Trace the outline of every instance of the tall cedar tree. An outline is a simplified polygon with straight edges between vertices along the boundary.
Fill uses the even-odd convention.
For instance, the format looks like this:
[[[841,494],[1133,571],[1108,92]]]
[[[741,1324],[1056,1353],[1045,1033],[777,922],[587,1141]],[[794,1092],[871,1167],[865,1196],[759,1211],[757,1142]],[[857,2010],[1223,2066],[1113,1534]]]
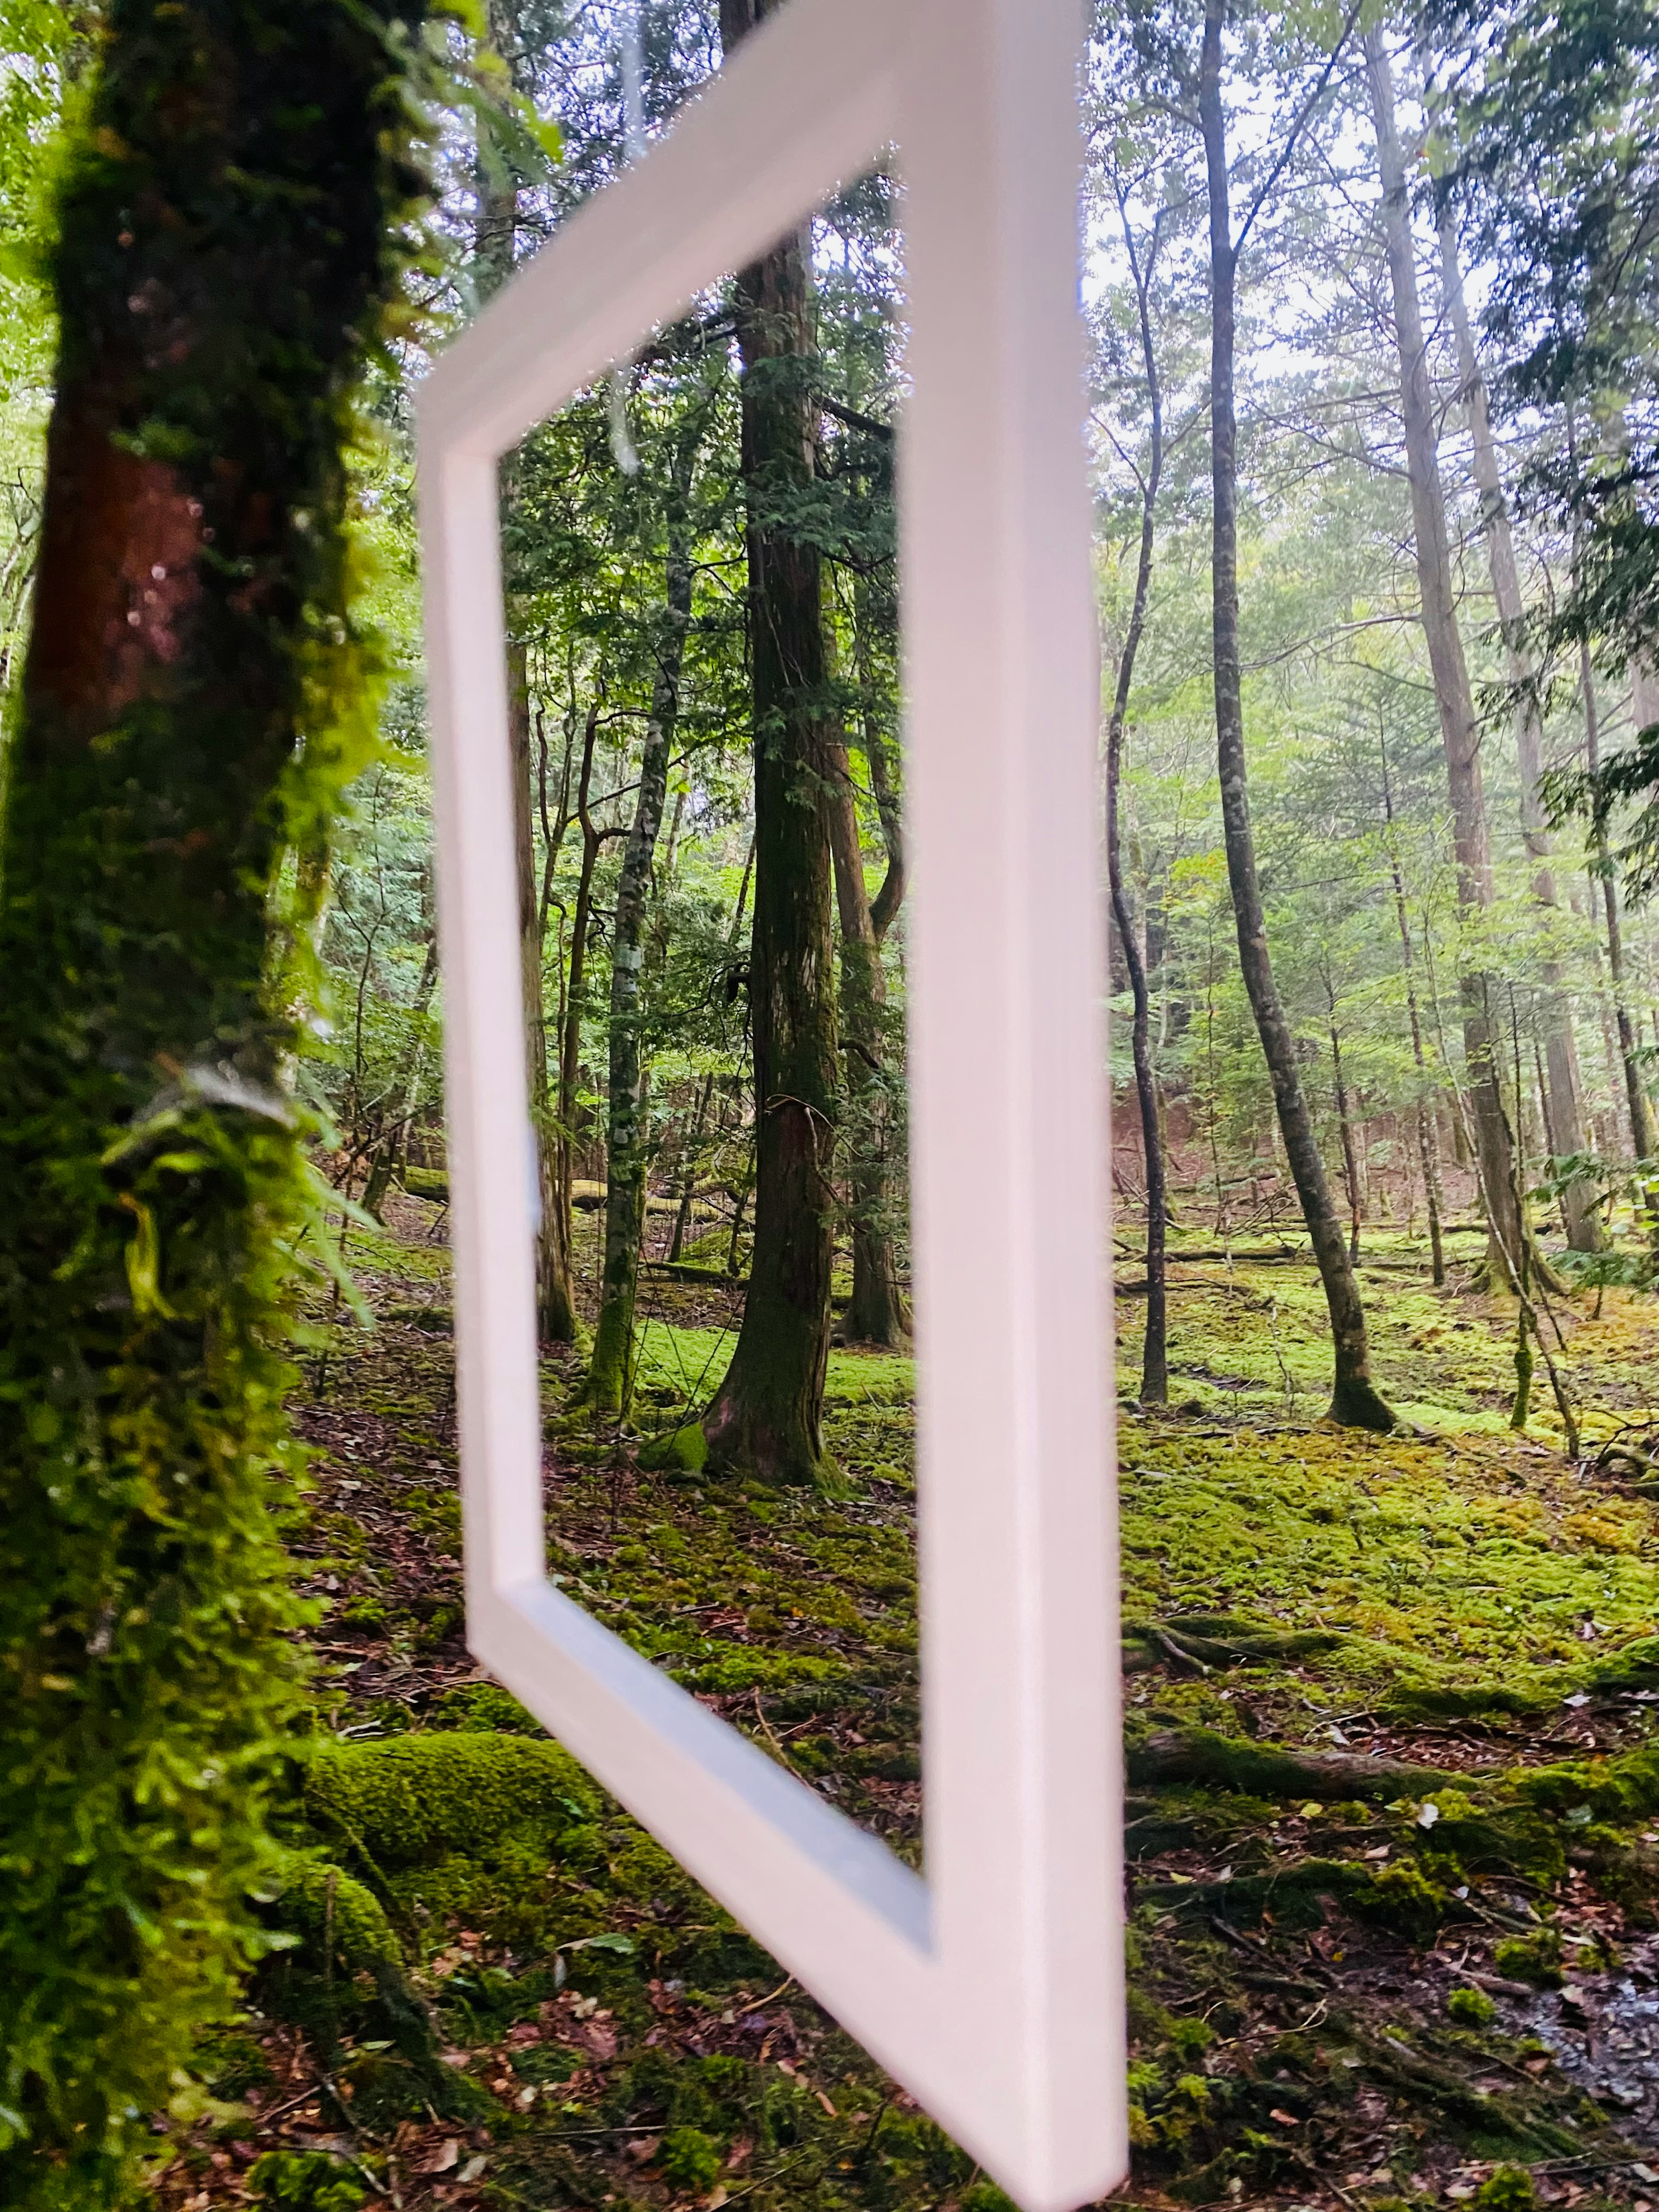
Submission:
[[[756,812],[755,909],[749,981],[757,1124],[755,1225],[750,1285],[736,1353],[702,1424],[711,1463],[795,1484],[816,1481],[826,1472],[820,1426],[830,1337],[830,1295],[835,1196],[831,1182],[837,1104],[837,1034],[833,930],[828,661],[819,550],[790,528],[790,514],[813,478],[815,350],[809,224],[791,234],[738,277],[736,301],[743,369],[742,461],[746,498]],[[728,56],[778,0],[720,0],[721,33]]]
[[[1231,218],[1222,49],[1229,0],[1206,0],[1198,88],[1198,109],[1207,176],[1212,297],[1212,629],[1215,706],[1224,836],[1242,969],[1273,1087],[1279,1122],[1327,1300],[1333,1335],[1334,1376],[1330,1417],[1340,1425],[1388,1431],[1396,1418],[1371,1384],[1365,1315],[1300,1079],[1296,1045],[1273,974],[1249,813],[1238,632],[1237,425],[1234,392],[1237,262],[1243,238],[1278,177],[1313,103],[1304,106],[1235,239]],[[1314,94],[1323,91],[1334,53]]]
[[[289,1030],[267,988],[269,915],[286,845],[310,842],[351,762],[348,734],[368,671],[351,629],[344,454],[364,349],[399,289],[399,230],[416,194],[402,70],[418,8],[406,0],[109,0],[100,76],[62,183],[54,274],[61,337],[34,626],[8,758],[0,877],[0,2202],[42,2212],[88,2212],[122,2196],[143,2116],[166,2105],[202,2022],[226,2011],[258,1935],[251,1895],[270,1881],[261,1783],[293,1691],[287,1651],[295,1614],[273,1522],[289,1449],[283,1411],[292,1247],[309,1211],[298,1115],[276,1087]]]

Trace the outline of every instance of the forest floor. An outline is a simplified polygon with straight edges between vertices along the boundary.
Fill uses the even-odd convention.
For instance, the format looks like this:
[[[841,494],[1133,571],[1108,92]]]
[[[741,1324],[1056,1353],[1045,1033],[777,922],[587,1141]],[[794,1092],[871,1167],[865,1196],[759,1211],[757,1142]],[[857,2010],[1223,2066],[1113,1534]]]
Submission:
[[[1649,1498],[1564,1457],[1541,1367],[1531,1432],[1512,1435],[1513,1311],[1453,1280],[1437,1294],[1417,1247],[1379,1239],[1364,1267],[1379,1378],[1413,1426],[1386,1440],[1319,1427],[1327,1356],[1318,1285],[1300,1254],[1258,1232],[1231,1249],[1190,1235],[1173,1269],[1170,1411],[1121,1409],[1135,2176],[1116,2203],[1382,2211],[1435,2203],[1659,2209],[1659,1540]],[[313,1738],[297,1750],[287,1832],[329,1871],[325,1907],[257,1978],[245,2015],[202,2051],[202,2084],[161,2120],[152,2191],[168,2212],[262,2202],[307,2208],[676,2207],[986,2212],[1007,2202],[738,1928],[474,1665],[464,1646],[447,1260],[435,1208],[399,1197],[383,1235],[353,1230],[350,1262],[376,1324],[323,1317],[296,1407],[314,1485],[291,1542],[317,1612]],[[841,1349],[830,1359],[827,1429],[846,1493],[833,1499],[641,1473],[638,1449],[717,1380],[738,1293],[653,1279],[634,1427],[570,1412],[576,1364],[547,1359],[547,1510],[553,1570],[602,1620],[904,1855],[920,1855],[910,1361]],[[1561,1352],[1590,1440],[1659,1428],[1659,1301],[1612,1290],[1560,1304]],[[395,1932],[395,1969],[343,1933],[358,1883]],[[1139,1304],[1122,1297],[1120,1388],[1133,1387]],[[523,1754],[554,1777],[539,1795],[489,1779]],[[425,1796],[386,1796],[392,1765],[419,1753]]]

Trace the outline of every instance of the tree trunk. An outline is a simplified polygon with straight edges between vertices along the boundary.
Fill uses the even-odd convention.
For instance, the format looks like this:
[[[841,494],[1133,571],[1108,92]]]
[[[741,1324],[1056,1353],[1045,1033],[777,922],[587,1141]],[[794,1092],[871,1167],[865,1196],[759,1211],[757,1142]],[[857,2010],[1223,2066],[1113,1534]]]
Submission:
[[[1213,660],[1218,765],[1224,839],[1242,970],[1272,1082],[1278,1119],[1324,1290],[1332,1328],[1334,1374],[1330,1417],[1339,1424],[1388,1431],[1396,1418],[1371,1384],[1364,1312],[1299,1079],[1296,1048],[1273,975],[1257,875],[1249,803],[1239,651],[1237,560],[1237,428],[1233,394],[1237,259],[1231,233],[1225,120],[1221,87],[1222,37],[1227,0],[1206,0],[1199,100],[1208,183],[1212,323],[1211,394],[1212,426]]]
[[[1345,1179],[1349,1199],[1351,1227],[1348,1251],[1351,1263],[1357,1266],[1359,1262],[1364,1210],[1359,1165],[1341,1056],[1339,1031],[1333,1018],[1328,1027],[1333,1064],[1334,1095],[1344,1161]],[[1328,979],[1327,992],[1334,1010],[1334,994]]]
[[[562,1163],[550,1106],[547,1030],[543,977],[544,930],[533,840],[532,803],[532,724],[526,649],[522,641],[512,640],[507,646],[508,719],[513,767],[522,995],[530,1109],[536,1141],[539,1222],[537,1238],[538,1334],[544,1341],[572,1344],[579,1334],[568,1264],[568,1160]]]
[[[755,1226],[750,1279],[737,1351],[702,1424],[711,1464],[789,1483],[813,1483],[828,1474],[820,1429],[829,1346],[835,1194],[831,1184],[838,1080],[825,715],[828,665],[823,623],[821,561],[816,544],[785,523],[812,480],[811,234],[803,226],[738,277],[736,304],[743,364],[742,458],[746,500],[757,834],[755,909],[750,977],[757,1127]],[[720,0],[722,40],[727,54],[769,9],[761,0]]]
[[[118,3],[101,10],[98,81],[74,104],[51,242],[58,347],[33,632],[9,727],[0,825],[0,2203],[101,2212],[142,2187],[136,2164],[209,2026],[232,2013],[272,1864],[263,1801],[301,1697],[292,1649],[299,1627],[276,1517],[288,1510],[294,1247],[313,1223],[300,1116],[277,1082],[293,1025],[269,972],[272,930],[311,918],[281,913],[283,852],[328,823],[362,755],[352,740],[366,678],[355,623],[348,502],[356,382],[408,278],[396,241],[416,213],[402,55],[420,44],[417,6],[305,0],[276,9]]]
[[[1615,872],[1604,826],[1598,821],[1594,830],[1595,876],[1600,885],[1604,908],[1608,971],[1634,1156],[1638,1161],[1659,1158],[1659,1136],[1644,1080],[1626,990],[1620,905]],[[1588,643],[1580,643],[1580,671],[1586,733],[1587,765],[1593,773],[1600,764],[1599,717],[1591,656]]]
[[[691,611],[694,572],[690,516],[690,479],[702,431],[694,417],[676,443],[668,489],[665,609],[633,823],[624,848],[613,921],[609,1042],[607,1200],[600,1305],[585,1396],[596,1409],[623,1413],[632,1395],[638,1269],[646,1207],[647,1158],[645,1120],[647,1076],[642,1052],[641,993],[646,919],[656,841],[665,800],[668,763],[678,722],[682,664]]]
[[[1491,427],[1487,394],[1474,342],[1458,259],[1455,224],[1449,209],[1441,217],[1440,237],[1444,295],[1455,341],[1496,607],[1505,649],[1508,678],[1516,702],[1515,726],[1523,835],[1533,865],[1533,896],[1553,915],[1559,904],[1540,787],[1543,768],[1542,716],[1536,678],[1525,642],[1525,612],[1498,457]],[[1559,1161],[1585,1150],[1580,1104],[1581,1080],[1569,1004],[1562,990],[1559,963],[1547,956],[1542,965],[1546,1120],[1550,1152]],[[1602,1239],[1592,1187],[1577,1181],[1562,1194],[1563,1218],[1570,1249],[1588,1252],[1601,1249]]]
[[[1156,508],[1164,463],[1162,393],[1149,307],[1152,270],[1135,254],[1127,210],[1120,208],[1137,290],[1139,331],[1151,419],[1148,467],[1141,485],[1141,520],[1134,591],[1116,676],[1108,726],[1105,783],[1106,833],[1109,885],[1116,933],[1132,995],[1132,1049],[1145,1162],[1147,1218],[1146,1243],[1146,1302],[1140,1395],[1141,1404],[1163,1405],[1168,1401],[1165,1168],[1157,1082],[1152,1055],[1147,971],[1124,878],[1121,845],[1121,793],[1123,742],[1135,662],[1145,624],[1155,555]],[[1158,246],[1156,225],[1148,260]]]
[[[1391,839],[1394,818],[1389,761],[1385,739],[1382,750],[1382,782],[1386,824],[1389,833],[1389,864],[1397,925],[1401,939],[1410,1030],[1417,1079],[1416,1127],[1431,1244],[1432,1281],[1437,1288],[1444,1285],[1445,1274],[1443,1231],[1443,1205],[1439,1171],[1439,1152],[1416,988],[1413,944],[1402,871]]]
[[[679,1203],[669,1255],[671,1261],[679,1261],[696,1194],[699,1155],[714,1088],[714,1076],[711,1073],[705,1078],[688,1145]],[[750,837],[728,938],[728,945],[734,948],[741,935],[754,859],[754,839]]]
[[[874,902],[867,893],[855,796],[844,744],[830,746],[830,829],[841,931],[841,1012],[842,1041],[848,1061],[846,1078],[848,1122],[852,1135],[850,1222],[854,1262],[853,1295],[844,1324],[848,1340],[896,1350],[907,1342],[908,1320],[897,1279],[895,1241],[887,1214],[888,1073],[884,1065],[883,940],[902,899],[905,870],[902,844],[890,843],[886,877]],[[880,741],[870,737],[866,746],[873,781],[885,772],[877,766]]]
[[[417,1109],[428,1055],[427,1022],[439,972],[436,935],[431,933],[412,1009],[413,1033],[404,1062],[403,1075],[393,1104],[392,1114],[368,1177],[362,1200],[363,1209],[380,1220],[386,1195],[407,1155],[409,1133]]]
[[[1384,33],[1374,28],[1364,39],[1382,186],[1384,237],[1395,309],[1404,429],[1422,620],[1440,720],[1453,814],[1458,901],[1470,945],[1480,944],[1492,890],[1479,750],[1480,732],[1459,630],[1442,484],[1439,473],[1427,350],[1423,334],[1404,159],[1396,130],[1391,70]],[[1522,1246],[1531,1239],[1516,1182],[1511,1135],[1504,1112],[1492,1038],[1490,977],[1468,951],[1460,962],[1460,993],[1467,1073],[1481,1188],[1490,1228],[1488,1266],[1495,1279],[1517,1287]]]

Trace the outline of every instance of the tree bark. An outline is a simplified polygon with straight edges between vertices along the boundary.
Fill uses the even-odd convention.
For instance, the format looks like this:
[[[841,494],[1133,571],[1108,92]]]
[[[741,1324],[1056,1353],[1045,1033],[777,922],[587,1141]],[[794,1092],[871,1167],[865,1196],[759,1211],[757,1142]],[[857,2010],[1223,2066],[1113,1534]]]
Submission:
[[[314,1226],[301,1114],[279,1085],[294,1023],[270,969],[273,929],[311,921],[285,904],[284,852],[325,848],[368,679],[354,618],[349,493],[358,378],[409,278],[398,244],[418,215],[408,136],[415,105],[397,58],[420,44],[419,6],[297,0],[277,9],[116,0],[100,10],[97,81],[73,104],[50,240],[58,348],[32,635],[7,734],[0,822],[0,1752],[1,2203],[103,2212],[141,2190],[138,2161],[206,2027],[233,2014],[272,1864],[264,1799],[302,1698],[280,1516],[289,1510],[295,1247]]]
[[[1147,974],[1121,865],[1121,795],[1123,743],[1134,667],[1146,615],[1154,561],[1156,510],[1164,465],[1163,404],[1150,311],[1151,265],[1144,268],[1134,247],[1127,208],[1119,204],[1136,289],[1140,339],[1150,414],[1150,447],[1146,472],[1141,483],[1141,518],[1134,591],[1116,674],[1107,732],[1105,796],[1109,886],[1117,937],[1132,995],[1132,1052],[1145,1161],[1147,1217],[1146,1242],[1146,1302],[1139,1402],[1161,1406],[1168,1401],[1165,1167],[1157,1082],[1152,1052]],[[1158,238],[1156,220],[1147,263],[1155,257]]]
[[[413,1033],[404,1057],[402,1077],[388,1123],[365,1185],[362,1200],[364,1210],[380,1220],[386,1195],[406,1157],[410,1131],[417,1110],[428,1054],[427,1022],[438,975],[437,941],[428,925],[428,948],[412,1007]]]
[[[1413,951],[1403,875],[1392,836],[1394,813],[1386,737],[1381,744],[1385,822],[1389,836],[1389,857],[1397,926],[1401,939],[1410,1030],[1417,1079],[1416,1128],[1431,1244],[1432,1280],[1437,1288],[1444,1285],[1445,1273],[1443,1231],[1443,1204],[1439,1170],[1439,1150],[1416,988]]]
[[[1333,1066],[1334,1095],[1344,1161],[1345,1178],[1349,1200],[1351,1228],[1348,1250],[1351,1264],[1358,1266],[1360,1257],[1363,1218],[1363,1198],[1359,1165],[1342,1060],[1339,1030],[1333,1018],[1328,1026]],[[1327,994],[1334,1014],[1334,994],[1327,978]]]
[[[543,971],[544,947],[543,909],[535,860],[532,803],[532,720],[526,648],[521,640],[508,641],[508,713],[514,788],[522,1001],[531,1116],[535,1131],[539,1220],[537,1238],[538,1334],[543,1341],[569,1344],[576,1341],[580,1330],[569,1273],[568,1162],[562,1157],[550,1097],[548,1038]]]
[[[647,1078],[641,1042],[641,980],[646,921],[654,851],[666,796],[667,769],[678,722],[684,644],[690,621],[694,572],[690,513],[690,481],[702,435],[701,420],[694,416],[682,429],[673,451],[667,493],[665,617],[659,639],[634,817],[623,853],[613,921],[609,1043],[607,1200],[600,1305],[585,1396],[596,1409],[622,1413],[631,1401],[635,1350],[634,1321],[647,1193],[646,1100]]]
[[[846,1335],[854,1341],[897,1350],[908,1341],[908,1317],[897,1279],[895,1243],[888,1211],[889,1076],[884,1063],[884,1012],[887,995],[881,947],[903,896],[904,861],[896,820],[889,830],[888,866],[880,890],[872,902],[866,886],[856,801],[845,745],[830,746],[830,827],[841,936],[841,1033],[848,1060],[846,1091],[852,1138],[850,1221],[854,1264],[853,1295],[845,1319]],[[885,777],[880,738],[866,732],[866,752],[873,781]]]
[[[1442,216],[1440,232],[1443,290],[1456,348],[1493,591],[1515,707],[1515,734],[1520,776],[1522,831],[1533,866],[1533,896],[1552,916],[1559,904],[1550,856],[1552,848],[1540,791],[1543,766],[1542,716],[1536,677],[1525,641],[1525,611],[1499,461],[1491,427],[1487,393],[1474,341],[1463,289],[1454,222],[1449,209]],[[1582,1085],[1569,1004],[1562,990],[1559,962],[1547,956],[1542,965],[1545,1083],[1543,1096],[1550,1152],[1559,1161],[1585,1151],[1580,1103]],[[1588,1252],[1601,1249],[1602,1239],[1592,1187],[1576,1181],[1562,1194],[1563,1218],[1570,1249]]]
[[[1227,0],[1206,0],[1200,77],[1199,108],[1208,183],[1212,314],[1212,624],[1215,702],[1224,833],[1241,965],[1273,1091],[1278,1120],[1324,1290],[1332,1328],[1334,1373],[1330,1418],[1340,1424],[1388,1431],[1396,1418],[1371,1383],[1365,1316],[1301,1085],[1295,1044],[1273,974],[1257,874],[1249,802],[1239,650],[1237,557],[1237,428],[1234,398],[1237,251],[1232,238],[1225,118],[1221,85],[1222,40]]]
[[[738,276],[735,300],[743,366],[742,461],[746,501],[757,835],[754,924],[750,975],[757,1131],[755,1226],[750,1280],[737,1351],[702,1424],[711,1466],[788,1483],[815,1483],[829,1474],[822,1439],[822,1408],[829,1348],[835,1194],[831,1182],[838,1085],[826,722],[828,670],[818,550],[788,521],[813,477],[812,394],[815,339],[810,283],[811,227],[802,227]],[[727,55],[769,10],[767,0],[720,0],[721,34]]]
[[[1467,1074],[1482,1193],[1491,1229],[1487,1264],[1494,1278],[1517,1287],[1522,1246],[1532,1238],[1516,1183],[1511,1134],[1504,1107],[1492,1036],[1490,978],[1474,948],[1480,946],[1493,891],[1479,755],[1480,733],[1458,623],[1442,483],[1438,468],[1428,356],[1423,333],[1404,158],[1397,134],[1391,69],[1385,34],[1374,28],[1363,38],[1382,185],[1384,239],[1395,312],[1404,430],[1422,621],[1440,720],[1453,815],[1458,901],[1467,939],[1459,979]]]
[[[1598,821],[1594,828],[1595,878],[1599,884],[1603,904],[1609,977],[1634,1157],[1639,1161],[1659,1158],[1659,1135],[1644,1079],[1626,985],[1622,923],[1617,880],[1604,825]],[[1592,774],[1600,764],[1599,715],[1592,661],[1588,643],[1580,643],[1580,671],[1586,733],[1586,763]]]

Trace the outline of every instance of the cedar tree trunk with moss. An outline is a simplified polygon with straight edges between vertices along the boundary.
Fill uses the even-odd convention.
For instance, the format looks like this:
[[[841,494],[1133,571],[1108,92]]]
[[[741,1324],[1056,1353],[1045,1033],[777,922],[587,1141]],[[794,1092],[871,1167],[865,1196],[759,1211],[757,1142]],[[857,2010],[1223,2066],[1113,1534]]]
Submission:
[[[270,894],[288,846],[308,843],[350,763],[342,730],[367,675],[350,629],[343,454],[363,352],[398,287],[398,225],[416,195],[399,59],[415,30],[416,0],[109,0],[100,80],[64,172],[55,280],[62,337],[33,634],[7,761],[0,872],[0,2203],[40,2212],[88,2212],[122,2196],[148,2114],[167,2105],[200,2024],[225,2012],[258,1938],[251,1894],[269,1881],[261,1779],[294,1688],[286,1652],[295,1615],[272,1516],[289,1451],[283,1410],[291,1250],[309,1212],[298,1116],[276,1085],[289,1026],[264,986]]]
[[[826,735],[828,678],[818,549],[789,526],[813,476],[812,392],[814,369],[809,230],[803,227],[738,276],[737,301],[743,366],[743,463],[747,505],[756,793],[755,913],[750,980],[757,1127],[756,1212],[750,1280],[738,1348],[703,1424],[711,1462],[783,1482],[812,1482],[825,1472],[820,1427],[829,1345],[837,1042]],[[721,0],[721,30],[727,53],[767,10],[759,0]]]

